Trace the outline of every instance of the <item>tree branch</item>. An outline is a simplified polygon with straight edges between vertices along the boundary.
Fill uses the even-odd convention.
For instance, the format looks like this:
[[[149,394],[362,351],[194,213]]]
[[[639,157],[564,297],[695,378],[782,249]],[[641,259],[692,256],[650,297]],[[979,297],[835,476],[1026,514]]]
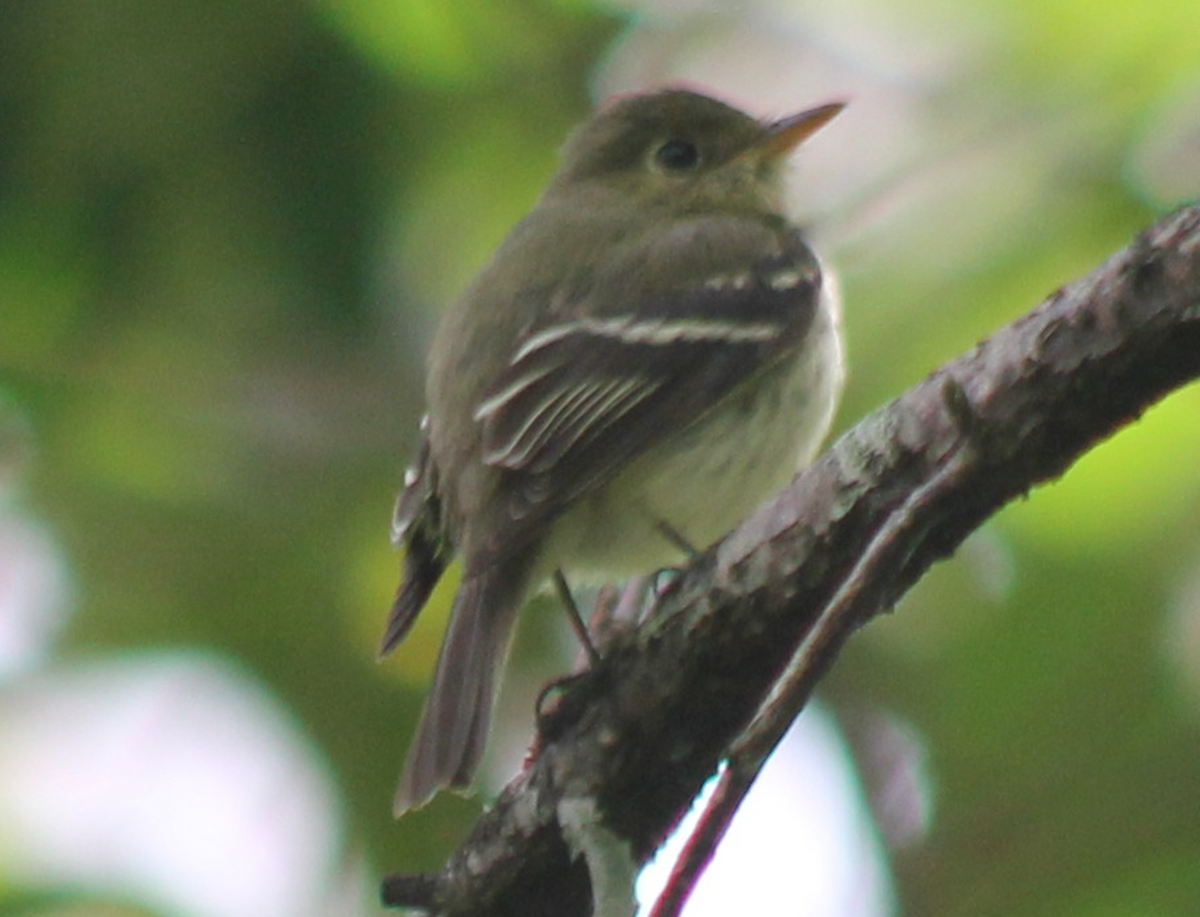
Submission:
[[[585,800],[602,816],[604,834],[622,840],[636,864],[648,860],[760,707],[820,616],[833,606],[845,607],[837,626],[802,663],[801,684],[809,687],[828,668],[850,631],[891,606],[930,567],[1008,501],[1062,472],[1087,450],[1172,390],[1200,375],[1200,206],[1164,218],[1107,261],[859,423],[775,499],[689,566],[648,623],[610,647],[592,676],[566,688],[555,711],[542,719],[542,735],[525,769],[484,816],[440,874],[385,885],[385,903],[436,910],[447,915],[588,915],[594,913],[588,868],[559,819],[565,802]],[[891,539],[880,563],[858,563],[900,513],[905,539]],[[915,511],[908,499],[923,488],[932,495]]]

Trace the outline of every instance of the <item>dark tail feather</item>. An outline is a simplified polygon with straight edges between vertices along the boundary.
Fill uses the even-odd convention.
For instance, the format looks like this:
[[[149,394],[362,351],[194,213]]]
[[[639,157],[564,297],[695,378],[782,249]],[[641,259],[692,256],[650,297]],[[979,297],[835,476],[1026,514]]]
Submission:
[[[397,500],[392,519],[391,534],[393,545],[405,548],[404,570],[402,579],[391,608],[379,650],[381,658],[397,646],[406,636],[452,558],[453,550],[445,535],[441,523],[441,503],[437,493],[436,468],[432,462],[430,442],[422,432],[416,463],[405,472],[405,486]],[[422,431],[427,426],[427,419],[422,420]]]
[[[480,762],[488,734],[497,677],[506,656],[517,609],[524,595],[529,565],[510,559],[476,575],[466,574],[456,596],[429,694],[395,795],[393,811],[396,816],[423,805],[442,787],[469,787]]]
[[[415,529],[407,535],[403,577],[390,611],[378,652],[381,659],[395,648],[406,636],[444,571],[449,560],[436,542],[430,540],[423,529]]]

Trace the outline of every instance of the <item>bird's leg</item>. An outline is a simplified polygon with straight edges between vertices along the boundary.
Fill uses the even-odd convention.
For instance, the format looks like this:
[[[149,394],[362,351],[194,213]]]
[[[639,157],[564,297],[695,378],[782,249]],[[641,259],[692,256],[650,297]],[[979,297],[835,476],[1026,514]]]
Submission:
[[[592,641],[587,625],[584,621],[564,575],[560,569],[556,569],[553,575],[555,589],[568,615],[568,619],[588,657],[589,665],[593,667],[599,662],[600,656]]]
[[[657,519],[654,524],[655,530],[685,556],[685,564],[694,561],[703,553],[693,545],[684,534],[664,519]],[[655,572],[650,581],[654,601],[651,606],[651,612],[656,603],[673,591],[680,578],[681,567],[666,567]]]
[[[595,671],[601,655],[600,649],[629,629],[641,619],[648,578],[639,577],[629,581],[619,590],[609,585],[599,589],[590,619],[585,623],[565,577],[560,570],[553,574],[555,588],[581,644],[580,658],[573,673],[554,680],[544,686],[535,703],[535,710],[542,733],[547,733],[551,719],[560,712],[556,706],[550,706],[550,698],[555,696],[555,704],[565,689],[590,677]]]
[[[660,583],[664,576],[672,574],[673,570],[660,571],[653,578],[639,577],[627,582],[619,593],[607,587],[599,592],[589,623],[585,621],[564,574],[561,569],[556,569],[552,576],[554,587],[587,660],[588,668],[554,680],[544,686],[535,703],[535,712],[540,724],[547,726],[554,711],[547,707],[549,698],[587,675],[598,666],[601,657],[592,633],[599,635],[601,644],[607,643],[622,625],[638,623],[662,596],[669,592],[675,577],[663,588]],[[701,553],[674,527],[664,520],[659,520],[654,524],[657,531],[691,561]],[[644,599],[648,582],[652,588],[653,599],[647,610]]]
[[[562,701],[565,689],[590,678],[596,671],[601,657],[593,642],[587,624],[583,619],[565,576],[560,569],[555,569],[552,578],[555,590],[567,614],[568,619],[579,640],[582,650],[588,661],[588,666],[548,682],[539,693],[534,706],[539,735],[544,738],[552,737],[558,730],[556,725],[564,720]],[[611,592],[607,597],[603,592],[597,599],[597,604],[612,605]]]
[[[664,519],[658,519],[654,524],[656,530],[685,556],[688,561],[695,560],[701,553],[681,532]]]

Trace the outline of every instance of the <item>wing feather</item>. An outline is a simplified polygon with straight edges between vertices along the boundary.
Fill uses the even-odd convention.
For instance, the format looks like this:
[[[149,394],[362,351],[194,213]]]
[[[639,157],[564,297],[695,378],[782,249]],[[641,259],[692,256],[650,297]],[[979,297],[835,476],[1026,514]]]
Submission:
[[[510,506],[514,518],[525,518],[540,505],[551,514],[582,493],[599,486],[654,442],[694,422],[757,373],[801,346],[817,308],[821,278],[818,264],[796,234],[781,251],[747,268],[708,278],[688,288],[660,291],[625,300],[619,308],[584,302],[559,312],[560,318],[529,330],[518,343],[512,362],[488,390],[474,415],[483,428],[484,461],[524,479],[523,504]]]

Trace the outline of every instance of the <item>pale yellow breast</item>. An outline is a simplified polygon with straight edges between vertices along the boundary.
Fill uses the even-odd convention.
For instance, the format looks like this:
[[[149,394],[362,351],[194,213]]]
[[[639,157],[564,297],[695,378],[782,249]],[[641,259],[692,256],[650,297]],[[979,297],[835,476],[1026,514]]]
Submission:
[[[547,572],[561,567],[573,581],[615,581],[681,562],[679,551],[662,535],[657,523],[664,521],[700,550],[731,529],[812,459],[829,428],[843,382],[844,368],[838,302],[827,281],[820,309],[804,347],[792,360],[761,376],[675,440],[651,449],[600,491],[582,499],[556,522],[540,566]]]

